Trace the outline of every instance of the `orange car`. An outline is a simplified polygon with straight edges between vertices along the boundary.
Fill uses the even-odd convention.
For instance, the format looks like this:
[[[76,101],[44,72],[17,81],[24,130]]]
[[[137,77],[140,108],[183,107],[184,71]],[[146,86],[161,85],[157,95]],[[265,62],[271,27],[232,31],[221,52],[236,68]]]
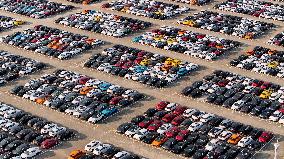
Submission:
[[[58,41],[54,41],[50,42],[47,46],[47,47],[52,48],[57,42]]]
[[[270,55],[272,55],[276,53],[278,51],[274,50],[269,50],[268,53]]]
[[[163,143],[167,141],[167,137],[162,135],[158,137],[150,144],[153,146],[155,146],[160,147]]]
[[[253,34],[252,33],[248,33],[243,37],[246,39],[251,40],[253,38]]]
[[[239,134],[233,134],[227,141],[228,143],[236,145],[241,139],[243,137]]]
[[[80,91],[81,96],[82,95],[86,95],[88,92],[92,90],[92,87],[83,87]]]
[[[86,14],[89,13],[90,10],[84,10],[83,9],[82,14]]]
[[[78,150],[73,150],[69,155],[68,159],[78,159],[87,153],[84,152],[86,151]]]
[[[85,0],[81,3],[84,5],[86,5],[90,3],[92,1],[90,0]]]
[[[245,53],[248,55],[253,55],[255,52],[252,50],[248,51]]]
[[[36,103],[38,104],[42,104],[46,101],[48,97],[46,96],[43,96],[39,97],[36,99],[35,100]]]

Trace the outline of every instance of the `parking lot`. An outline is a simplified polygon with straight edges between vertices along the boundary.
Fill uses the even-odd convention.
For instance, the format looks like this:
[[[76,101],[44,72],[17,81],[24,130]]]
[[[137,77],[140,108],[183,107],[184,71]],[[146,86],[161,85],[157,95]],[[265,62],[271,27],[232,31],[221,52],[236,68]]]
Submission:
[[[248,50],[253,50],[254,47],[260,45],[264,47],[281,51],[284,47],[273,45],[268,45],[268,40],[284,30],[284,23],[280,21],[275,21],[267,19],[262,19],[252,16],[221,11],[213,8],[220,0],[212,2],[202,7],[193,5],[188,6],[191,9],[188,13],[184,13],[175,19],[170,18],[162,21],[140,16],[110,10],[100,7],[107,2],[103,1],[88,5],[83,5],[62,0],[57,0],[58,3],[76,6],[73,10],[67,11],[63,13],[51,16],[45,19],[36,19],[7,12],[0,9],[1,15],[18,19],[26,22],[27,24],[15,27],[11,30],[6,30],[0,34],[1,36],[10,35],[17,31],[22,32],[35,26],[40,25],[67,31],[76,34],[87,36],[92,39],[99,39],[106,43],[78,54],[67,60],[63,60],[29,50],[3,43],[0,44],[2,50],[48,64],[48,69],[44,69],[33,73],[10,82],[0,88],[0,101],[11,104],[16,107],[27,112],[69,128],[76,131],[76,137],[69,141],[65,141],[37,158],[67,158],[72,150],[79,149],[84,149],[85,145],[95,139],[103,142],[112,144],[122,149],[147,158],[185,158],[167,151],[153,147],[116,133],[116,128],[123,123],[128,122],[135,116],[143,114],[147,109],[152,108],[160,101],[164,100],[176,103],[210,113],[261,129],[272,131],[275,135],[271,142],[275,143],[277,138],[280,142],[279,157],[284,157],[284,133],[283,124],[273,122],[218,106],[203,102],[205,100],[199,98],[195,99],[181,95],[182,90],[196,81],[201,80],[205,76],[213,73],[214,70],[221,70],[231,72],[248,77],[271,82],[283,86],[284,79],[239,68],[230,66],[230,61],[237,58]],[[59,112],[14,95],[11,95],[10,90],[17,85],[23,85],[32,79],[40,78],[44,74],[50,74],[58,69],[62,69],[79,73],[94,78],[101,80],[143,93],[146,97],[103,121],[93,124]],[[164,88],[156,88],[131,80],[99,71],[84,67],[85,62],[89,59],[96,53],[101,53],[106,49],[112,47],[116,44],[123,45],[158,54],[175,59],[179,59],[199,65],[199,69],[192,71],[189,76],[185,76]],[[151,30],[159,28],[164,25],[173,26],[182,29],[214,36],[240,42],[240,46],[229,51],[225,54],[219,57],[214,61],[208,61],[172,51],[168,51],[132,42],[133,38]],[[196,13],[208,8],[212,11],[275,24],[277,27],[253,40],[244,39],[203,29],[185,26],[177,24],[177,20],[187,17],[190,14]],[[73,28],[54,23],[55,20],[61,17],[65,17],[82,11],[83,10],[96,10],[101,12],[114,14],[143,21],[152,23],[151,27],[143,29],[121,38],[117,38],[90,31]],[[273,144],[268,144],[261,152],[257,152],[255,158],[273,158],[274,152]],[[187,6],[185,4],[171,1],[161,1],[165,3],[179,4],[181,6]],[[281,4],[283,2],[273,2]]]

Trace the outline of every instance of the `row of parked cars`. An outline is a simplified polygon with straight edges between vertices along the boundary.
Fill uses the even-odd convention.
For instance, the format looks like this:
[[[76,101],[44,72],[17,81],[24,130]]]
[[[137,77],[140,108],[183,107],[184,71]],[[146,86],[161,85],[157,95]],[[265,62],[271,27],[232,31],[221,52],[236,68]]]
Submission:
[[[62,140],[67,140],[74,136],[74,133],[65,127],[63,127],[51,122],[36,116],[32,115],[14,107],[14,106],[4,103],[0,102],[0,125],[1,129],[0,134],[0,151],[1,149],[0,158],[3,159],[11,159],[32,158],[42,153],[42,149],[49,149],[53,147],[57,144]]]
[[[279,51],[266,48],[260,46],[256,46],[253,50],[249,50],[244,53],[237,58],[232,60],[230,63],[231,66],[233,66],[244,69],[249,70],[260,73],[279,77],[280,78],[284,78],[284,51]]]
[[[149,108],[143,115],[139,115],[133,118],[130,122],[124,123],[117,128],[117,132],[141,141],[156,147],[161,147],[176,154],[181,154],[186,157],[190,157],[194,159],[216,158],[221,159],[232,159],[236,158],[243,159],[247,159],[251,158],[255,151],[266,145],[272,138],[274,134],[253,127],[249,125],[245,125],[213,114],[204,112],[199,110],[186,107],[179,104],[166,101],[162,101],[156,104],[155,108]]]
[[[104,8],[109,8],[113,10],[127,13],[139,16],[149,17],[150,18],[162,20],[169,19],[179,15],[183,13],[187,13],[190,9],[187,7],[181,7],[178,5],[151,0],[120,0],[116,1],[113,1],[109,3],[106,3],[101,6]]]
[[[106,13],[94,10],[85,10],[83,11],[78,13],[72,14],[66,17],[61,17],[54,22],[64,25],[85,30],[91,31],[96,33],[100,33],[108,36],[117,37],[122,37],[138,31],[142,30],[151,26],[151,24],[152,23],[143,21],[136,19],[120,16],[114,14]]]
[[[67,1],[75,3],[84,4],[85,5],[94,3],[99,2],[101,1],[99,0],[67,0]]]
[[[133,38],[132,41],[143,45],[146,45],[162,49],[176,52],[181,53],[195,57],[204,59],[209,60],[213,60],[234,48],[238,47],[240,44],[239,42],[225,39],[216,37],[209,35],[198,33],[193,32],[188,30],[184,30],[177,28],[169,26],[163,26],[159,29],[155,29],[150,32],[147,32],[139,36]]]
[[[142,50],[121,45],[115,45],[115,46],[108,48],[97,54],[95,54],[83,65],[86,67],[92,68],[103,72],[133,80],[141,83],[160,88],[160,87],[164,87],[173,82],[175,82],[181,77],[189,75],[190,73],[198,68],[197,64],[186,62],[176,59],[171,58],[161,55],[152,53]]]
[[[269,38],[268,44],[280,46],[284,47],[284,31],[276,35],[270,39]]]
[[[34,18],[44,18],[53,15],[70,10],[74,8],[74,6],[70,5],[65,5],[61,3],[58,3],[47,0],[19,0],[21,1],[13,0],[8,0],[6,1],[0,1],[0,9],[10,12],[26,16]]]
[[[213,0],[171,0],[169,1],[184,3],[192,5],[196,5],[200,6],[205,5],[212,1]]]
[[[250,78],[233,73],[217,70],[211,74],[204,77],[203,80],[194,82],[191,86],[186,87],[182,92],[182,94],[195,98],[205,96],[207,102],[215,105],[219,105],[233,110],[257,116],[264,119],[268,119],[272,121],[277,122],[284,124],[284,87],[273,83],[255,79]]]
[[[213,7],[221,10],[239,13],[245,14],[257,17],[263,18],[276,20],[280,21],[284,21],[284,5],[280,4],[276,4],[272,2],[267,1],[251,0],[228,0],[226,1],[216,5]]]
[[[27,58],[24,57],[19,55],[15,55],[11,53],[1,50],[0,51],[0,86],[2,86],[9,82],[10,81],[17,79],[18,77],[33,73],[42,69],[46,66],[44,63],[38,62],[38,61]]]
[[[13,28],[17,26],[25,24],[24,23],[24,21],[20,20],[10,17],[0,15],[0,32],[5,31],[5,30]]]
[[[202,11],[198,13],[196,13],[191,16],[185,17],[185,18],[178,21],[179,24],[182,24],[188,26],[193,27],[210,30],[211,31],[223,33],[230,35],[237,36],[246,39],[254,39],[268,31],[276,27],[273,23],[268,23],[251,19],[230,15],[209,11]]]
[[[73,150],[70,154],[68,159],[146,159],[144,158],[143,158],[130,152],[123,150],[120,148],[114,146],[114,145],[102,142],[97,140],[93,140],[85,146],[84,150]]]
[[[62,60],[70,58],[78,54],[80,54],[87,50],[89,50],[99,45],[105,44],[100,40],[96,39],[92,39],[87,36],[80,35],[65,31],[41,25],[38,25],[33,28],[25,30],[21,32],[16,32],[11,35],[6,35],[8,36],[1,37],[0,41],[5,43],[11,45],[21,48],[39,53],[45,55],[57,58]]]
[[[91,123],[96,123],[116,114],[117,112],[126,107],[143,98],[144,96],[136,91],[124,88],[118,85],[116,85],[97,79],[88,77],[74,72],[63,70],[57,70],[51,74],[45,74],[40,78],[31,80],[22,86],[17,86],[12,89],[11,93],[21,97],[32,101],[37,103],[67,114],[80,119],[85,120]]]

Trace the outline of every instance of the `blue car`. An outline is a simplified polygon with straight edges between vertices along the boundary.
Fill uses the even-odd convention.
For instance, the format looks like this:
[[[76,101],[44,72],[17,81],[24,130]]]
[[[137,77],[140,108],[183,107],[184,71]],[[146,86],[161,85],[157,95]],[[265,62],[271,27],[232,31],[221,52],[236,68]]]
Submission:
[[[190,72],[185,68],[180,68],[177,73],[179,76],[184,76]]]
[[[142,39],[142,36],[140,36],[132,38],[132,42],[137,42],[135,43],[140,42],[138,41]]]
[[[102,111],[101,114],[103,114],[104,117],[108,117],[116,113],[117,111],[118,113],[118,109],[114,107],[110,108],[107,108]]]
[[[98,85],[99,90],[100,88],[102,91],[106,91],[112,84],[105,82]]]

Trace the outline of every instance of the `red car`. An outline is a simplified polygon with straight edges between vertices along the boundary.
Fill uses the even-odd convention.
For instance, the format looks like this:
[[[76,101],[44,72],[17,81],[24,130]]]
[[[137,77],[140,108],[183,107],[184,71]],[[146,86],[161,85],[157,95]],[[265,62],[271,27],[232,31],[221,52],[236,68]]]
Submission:
[[[253,88],[254,87],[258,87],[262,85],[263,83],[263,81],[258,80],[254,80],[252,83]]]
[[[258,137],[259,142],[264,143],[265,143],[271,140],[273,136],[274,135],[270,132],[263,132],[259,138]]]
[[[230,82],[228,80],[222,80],[218,82],[218,84],[220,87],[224,87]]]
[[[82,77],[79,79],[79,83],[83,85],[91,78],[87,77]]]
[[[269,82],[265,82],[259,87],[262,89],[268,89],[271,85],[271,83]]]
[[[58,143],[58,140],[54,138],[52,138],[44,140],[41,144],[41,148],[46,149],[48,149],[52,147]]]
[[[177,106],[174,111],[173,113],[176,115],[180,115],[188,108],[181,106]]]
[[[159,120],[154,120],[148,127],[147,129],[150,131],[156,131],[163,123]]]
[[[147,128],[153,121],[153,119],[149,118],[145,118],[145,119],[137,125],[142,128]]]
[[[127,61],[118,61],[114,66],[118,67],[122,67],[126,62]]]
[[[139,57],[135,59],[134,62],[136,64],[140,64],[140,62],[144,59],[141,57]]]
[[[166,114],[162,119],[163,121],[168,123],[172,121],[172,120],[177,116],[171,113],[170,114]]]
[[[112,98],[109,102],[109,104],[114,105],[118,104],[119,102],[122,98],[123,97],[116,97]]]
[[[177,127],[172,127],[171,129],[165,132],[165,135],[169,138],[171,138],[175,136],[179,133],[180,129]]]
[[[156,105],[156,109],[159,110],[163,110],[169,103],[170,102],[162,101],[160,102]]]
[[[188,130],[181,130],[178,134],[175,139],[178,141],[182,141],[189,135],[190,131]]]
[[[123,69],[127,69],[133,66],[133,62],[130,61],[126,63],[122,66]]]
[[[171,124],[177,126],[181,124],[184,120],[185,119],[181,116],[179,116],[175,117],[172,121]]]

